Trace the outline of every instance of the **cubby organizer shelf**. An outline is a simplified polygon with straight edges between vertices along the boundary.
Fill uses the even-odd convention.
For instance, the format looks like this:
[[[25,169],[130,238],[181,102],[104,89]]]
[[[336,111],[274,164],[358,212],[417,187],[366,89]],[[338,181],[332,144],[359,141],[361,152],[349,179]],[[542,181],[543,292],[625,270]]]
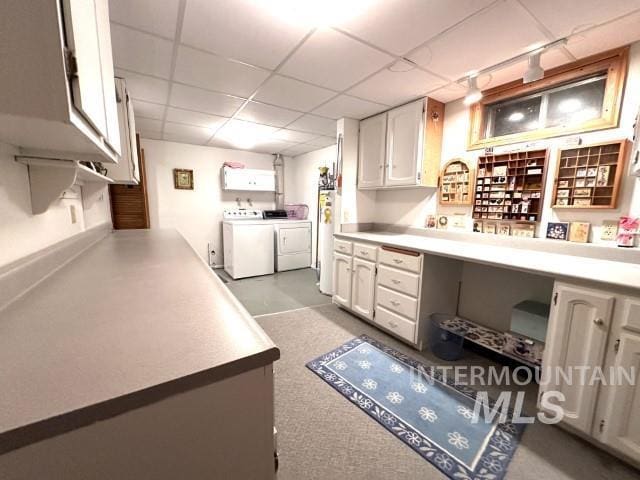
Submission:
[[[616,208],[621,179],[624,171],[629,142],[625,140],[589,145],[568,149],[560,149],[558,157],[558,163],[554,187],[553,202],[553,208],[594,209],[611,209]]]
[[[474,200],[473,219],[502,220],[511,220],[535,222],[539,221],[542,210],[548,153],[546,149],[479,156],[478,167]]]
[[[90,207],[100,196],[105,185],[114,181],[104,176],[74,160],[64,160],[17,156],[15,160],[29,167],[29,177],[31,196],[32,213],[35,215],[44,213],[55,200],[59,199],[63,192],[75,184],[81,184],[83,191],[83,202],[86,207]]]
[[[446,163],[442,171],[440,181],[440,204],[445,205],[468,205],[472,203],[473,171],[463,159],[456,158]]]

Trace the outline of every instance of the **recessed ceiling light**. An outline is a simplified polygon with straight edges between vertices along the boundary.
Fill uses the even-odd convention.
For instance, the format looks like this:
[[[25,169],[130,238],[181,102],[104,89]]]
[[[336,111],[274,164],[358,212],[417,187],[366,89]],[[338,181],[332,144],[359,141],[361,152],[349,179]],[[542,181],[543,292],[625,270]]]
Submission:
[[[517,122],[521,121],[524,117],[524,114],[521,112],[513,112],[508,118],[509,121],[512,122]]]
[[[215,137],[228,142],[238,148],[243,149],[249,149],[260,143],[267,141],[274,129],[266,126],[245,121],[235,120],[231,120],[222,127]]]
[[[254,4],[288,23],[308,27],[326,27],[339,24],[362,14],[372,5],[381,0],[258,0],[253,0]]]
[[[477,85],[477,76],[470,76],[467,81],[468,85],[468,89],[464,99],[464,104],[469,105],[473,104],[479,101],[483,96]]]

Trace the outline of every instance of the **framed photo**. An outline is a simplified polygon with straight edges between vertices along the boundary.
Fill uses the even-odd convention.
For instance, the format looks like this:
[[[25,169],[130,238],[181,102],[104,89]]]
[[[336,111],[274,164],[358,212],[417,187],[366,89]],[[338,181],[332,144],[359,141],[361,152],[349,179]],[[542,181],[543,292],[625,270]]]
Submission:
[[[533,238],[535,234],[535,225],[528,223],[517,223],[513,225],[511,231],[511,235],[515,237]]]
[[[556,205],[561,206],[568,206],[569,204],[569,199],[567,198],[558,198],[556,202]]]
[[[569,181],[567,180],[560,180],[558,183],[558,188],[568,188],[569,186]]]
[[[573,196],[576,197],[590,197],[591,195],[591,189],[589,188],[581,188],[577,189],[574,189]]]
[[[511,234],[511,227],[510,223],[502,222],[498,224],[497,234],[499,235],[510,236]]]
[[[569,222],[549,222],[547,226],[546,238],[556,240],[567,240],[568,236],[569,226]]]
[[[573,205],[575,206],[579,206],[586,207],[591,206],[591,199],[589,198],[578,198],[573,200]]]
[[[597,167],[591,167],[587,169],[587,177],[595,177],[597,173]]]
[[[434,215],[427,215],[425,223],[425,227],[428,228],[436,228],[436,216]]]
[[[577,179],[575,183],[575,187],[585,187],[586,183],[586,179],[582,178],[584,179]]]
[[[596,179],[596,186],[601,187],[606,187],[609,181],[610,167],[609,165],[604,165],[599,167],[598,167]]]
[[[193,174],[193,170],[181,169],[173,169],[174,179],[174,188],[177,189],[194,190]]]
[[[576,177],[586,177],[587,175],[587,169],[585,168],[579,168],[576,173]]]
[[[565,198],[569,197],[570,190],[566,189],[568,190],[558,190],[557,193],[557,197],[560,198]]]
[[[596,185],[596,179],[594,178],[588,178],[587,177],[585,186],[588,187],[595,187]]]
[[[494,222],[484,222],[483,227],[483,232],[486,233],[491,234],[495,234],[497,229],[497,224]]]
[[[588,242],[590,227],[590,223],[584,222],[571,222],[569,232],[569,241],[573,242],[584,243]]]
[[[608,221],[604,221],[601,230],[601,234],[600,239],[606,241],[612,241],[617,238],[618,230],[618,220],[610,220]]]
[[[437,229],[442,229],[446,230],[448,227],[448,217],[444,215],[439,215],[437,221]]]

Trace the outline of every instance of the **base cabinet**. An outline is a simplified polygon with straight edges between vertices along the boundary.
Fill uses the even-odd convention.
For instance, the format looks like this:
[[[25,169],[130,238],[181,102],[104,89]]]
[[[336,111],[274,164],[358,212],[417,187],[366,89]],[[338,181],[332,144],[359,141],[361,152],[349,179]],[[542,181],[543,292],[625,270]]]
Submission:
[[[347,308],[351,308],[351,297],[352,281],[351,277],[352,261],[351,256],[337,253],[334,253],[333,266],[333,282],[334,290],[333,301]]]
[[[352,278],[351,301],[351,309],[362,316],[373,321],[374,311],[374,292],[376,269],[375,263],[370,261],[355,258],[353,259]]]

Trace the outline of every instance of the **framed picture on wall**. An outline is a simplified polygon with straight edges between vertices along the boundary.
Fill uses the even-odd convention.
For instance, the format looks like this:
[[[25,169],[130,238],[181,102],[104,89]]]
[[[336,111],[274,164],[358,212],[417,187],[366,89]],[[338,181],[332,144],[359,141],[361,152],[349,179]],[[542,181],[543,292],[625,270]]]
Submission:
[[[173,169],[174,179],[174,188],[177,189],[194,190],[193,174],[193,170],[181,169]]]

